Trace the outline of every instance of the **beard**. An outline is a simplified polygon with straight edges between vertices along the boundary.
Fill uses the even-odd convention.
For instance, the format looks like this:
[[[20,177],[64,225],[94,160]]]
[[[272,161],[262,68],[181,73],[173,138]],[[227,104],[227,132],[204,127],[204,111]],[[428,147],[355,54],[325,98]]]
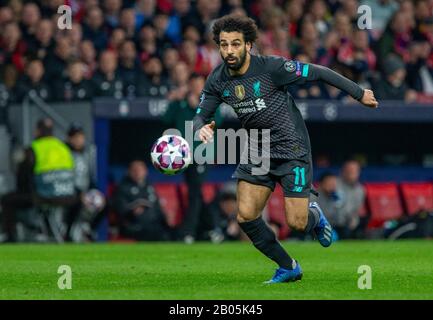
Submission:
[[[244,64],[246,60],[246,50],[245,47],[239,58],[232,56],[227,56],[224,60],[224,57],[222,57],[224,62],[228,68],[234,71],[238,71]],[[233,63],[230,63],[227,61],[231,58],[235,58],[237,60]]]

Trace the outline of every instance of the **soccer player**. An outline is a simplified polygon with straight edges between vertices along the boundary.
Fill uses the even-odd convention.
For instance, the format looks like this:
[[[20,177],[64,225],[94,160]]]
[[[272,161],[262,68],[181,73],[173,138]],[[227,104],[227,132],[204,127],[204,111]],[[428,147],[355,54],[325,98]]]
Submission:
[[[224,62],[213,70],[207,80],[194,121],[194,130],[199,130],[200,141],[206,143],[212,140],[216,123],[211,120],[218,106],[224,102],[233,107],[245,129],[270,129],[270,169],[267,174],[259,175],[252,174],[252,168],[260,166],[251,161],[239,164],[233,176],[238,179],[237,188],[238,210],[237,219],[241,228],[248,236],[256,248],[279,265],[274,275],[267,283],[277,283],[294,281],[302,279],[302,271],[299,263],[288,255],[276,238],[274,233],[261,217],[261,213],[276,183],[280,183],[284,191],[286,221],[291,228],[313,234],[324,248],[332,244],[332,229],[321,209],[316,202],[309,203],[312,179],[312,164],[309,137],[304,121],[291,96],[287,91],[288,86],[302,84],[308,81],[323,81],[344,91],[367,107],[376,108],[378,104],[371,90],[365,90],[350,80],[325,67],[313,64],[307,64],[297,61],[289,61],[281,57],[252,55],[250,51],[257,36],[257,27],[252,19],[229,15],[216,20],[213,26],[213,36]]]

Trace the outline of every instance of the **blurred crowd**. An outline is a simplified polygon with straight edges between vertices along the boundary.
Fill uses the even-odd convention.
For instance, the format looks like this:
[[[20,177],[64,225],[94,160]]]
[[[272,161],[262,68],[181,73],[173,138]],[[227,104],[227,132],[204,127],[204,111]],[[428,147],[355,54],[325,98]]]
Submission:
[[[280,55],[287,58],[325,65],[356,81],[366,88],[374,88],[378,100],[396,99],[408,102],[432,101],[433,89],[433,0],[224,0],[47,0],[37,1],[1,0],[0,5],[0,96],[2,101],[19,102],[31,91],[46,101],[88,100],[94,97],[107,96],[118,98],[148,96],[165,98],[171,101],[182,100],[188,93],[188,83],[191,75],[205,77],[220,63],[220,57],[211,35],[212,21],[225,14],[246,15],[256,20],[261,31],[254,52],[267,55]],[[297,98],[320,99],[350,99],[345,94],[324,84],[311,83],[301,88],[291,88],[291,93]],[[73,16],[71,29],[59,30],[57,8],[64,4],[71,6]],[[359,29],[359,22],[365,25],[365,11],[357,12],[361,4],[371,7],[371,29]]]

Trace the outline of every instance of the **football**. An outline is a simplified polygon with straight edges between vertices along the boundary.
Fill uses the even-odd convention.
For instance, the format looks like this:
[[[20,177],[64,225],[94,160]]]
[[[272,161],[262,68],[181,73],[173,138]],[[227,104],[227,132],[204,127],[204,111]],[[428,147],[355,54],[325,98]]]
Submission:
[[[151,158],[153,166],[162,173],[168,175],[173,175],[181,173],[188,167],[191,162],[191,153],[189,143],[183,138],[176,135],[164,135],[157,140],[153,145],[151,151]]]

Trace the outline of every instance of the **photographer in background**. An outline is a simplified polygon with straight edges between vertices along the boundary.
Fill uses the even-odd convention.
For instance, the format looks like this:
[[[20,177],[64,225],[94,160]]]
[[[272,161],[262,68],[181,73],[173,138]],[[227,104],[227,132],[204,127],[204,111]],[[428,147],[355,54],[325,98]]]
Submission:
[[[236,218],[238,209],[237,205],[236,188],[236,184],[227,183],[220,190],[215,198],[209,206],[209,211],[214,219],[215,221],[215,232],[219,232],[219,236],[222,237],[221,240],[232,241],[241,239],[242,232],[240,228]]]
[[[96,240],[96,229],[102,219],[106,214],[105,197],[101,192],[96,189],[96,158],[95,151],[91,146],[87,145],[87,139],[83,127],[77,123],[72,123],[67,133],[67,144],[71,151],[75,163],[74,172],[74,183],[76,192],[80,200],[68,211],[66,218],[67,229],[66,240],[78,242],[92,240]]]
[[[144,162],[140,160],[134,160],[129,165],[127,174],[117,187],[114,196],[114,208],[119,216],[120,226],[120,234],[125,237],[132,238],[139,241],[165,241],[172,240],[171,233],[172,232],[167,223],[166,218],[160,207],[159,200],[154,189],[147,181],[148,170]]]
[[[343,165],[340,176],[337,179],[337,193],[341,196],[343,205],[340,210],[342,216],[346,217],[348,232],[349,237],[358,236],[357,231],[360,224],[359,212],[365,200],[365,191],[359,180],[361,169],[359,162],[352,159],[346,161]]]

